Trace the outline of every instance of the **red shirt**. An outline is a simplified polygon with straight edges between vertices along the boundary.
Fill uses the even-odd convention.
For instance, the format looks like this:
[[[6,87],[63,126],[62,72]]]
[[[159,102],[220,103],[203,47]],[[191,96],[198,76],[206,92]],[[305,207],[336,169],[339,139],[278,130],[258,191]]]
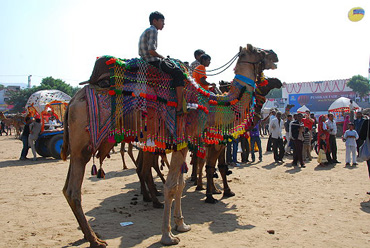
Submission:
[[[304,125],[304,127],[306,127],[310,130],[312,130],[312,125],[313,127],[314,121],[312,120],[307,118],[303,118],[302,121]]]

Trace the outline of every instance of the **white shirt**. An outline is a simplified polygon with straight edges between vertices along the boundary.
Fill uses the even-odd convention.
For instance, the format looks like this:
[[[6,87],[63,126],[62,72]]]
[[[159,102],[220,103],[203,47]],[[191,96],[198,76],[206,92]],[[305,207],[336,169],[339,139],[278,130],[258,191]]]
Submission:
[[[275,115],[271,115],[269,119],[269,132],[271,135],[270,127],[273,119],[277,118],[276,117]]]
[[[337,126],[335,120],[331,121],[330,119],[326,121],[327,127],[328,130],[330,135],[336,135],[337,133]]]
[[[278,120],[278,118],[274,117],[270,122],[269,128],[270,132],[272,138],[279,139],[277,138],[282,138],[282,131],[284,127],[284,121],[282,119]]]
[[[346,131],[343,137],[344,137],[345,140],[346,138],[346,146],[352,146],[357,147],[356,141],[359,137],[358,133],[354,130],[346,130]],[[348,136],[355,136],[355,138],[348,138]]]
[[[54,130],[55,128],[56,125],[57,127],[57,123],[55,119],[53,120],[49,120],[48,125],[49,123],[49,130]]]

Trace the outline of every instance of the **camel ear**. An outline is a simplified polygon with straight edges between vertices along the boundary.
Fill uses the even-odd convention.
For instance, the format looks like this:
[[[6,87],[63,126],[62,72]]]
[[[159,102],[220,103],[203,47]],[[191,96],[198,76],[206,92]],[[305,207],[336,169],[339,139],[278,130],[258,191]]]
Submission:
[[[244,47],[240,46],[239,51],[240,54],[241,52],[243,48]]]
[[[247,44],[247,50],[251,52],[252,50],[253,52],[253,46],[251,44]]]

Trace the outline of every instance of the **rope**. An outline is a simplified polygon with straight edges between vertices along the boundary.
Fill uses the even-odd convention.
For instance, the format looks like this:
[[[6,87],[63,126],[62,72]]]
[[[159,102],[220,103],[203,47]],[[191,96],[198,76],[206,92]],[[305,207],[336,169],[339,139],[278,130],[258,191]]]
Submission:
[[[207,74],[201,72],[203,71],[195,69],[192,71],[195,71],[201,75],[210,76],[215,76],[220,74],[229,68],[235,61],[238,58],[239,54],[238,52],[231,60],[224,65],[218,68],[211,70],[205,72],[208,72],[215,71],[220,69],[226,66],[228,66],[219,72],[212,74]]]

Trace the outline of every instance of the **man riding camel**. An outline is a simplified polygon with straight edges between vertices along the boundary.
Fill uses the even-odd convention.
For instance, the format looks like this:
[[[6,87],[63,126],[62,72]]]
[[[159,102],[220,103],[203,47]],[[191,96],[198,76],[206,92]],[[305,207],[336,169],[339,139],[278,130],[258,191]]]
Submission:
[[[161,55],[157,53],[157,42],[158,30],[162,30],[165,24],[164,21],[165,20],[164,15],[157,11],[150,13],[149,20],[151,26],[144,31],[140,37],[139,42],[139,56],[150,64],[160,69],[164,72],[171,75],[173,82],[172,86],[176,89],[177,104],[176,111],[177,115],[183,114],[183,92],[185,81],[185,77],[181,70],[172,62],[168,59],[166,59]]]

